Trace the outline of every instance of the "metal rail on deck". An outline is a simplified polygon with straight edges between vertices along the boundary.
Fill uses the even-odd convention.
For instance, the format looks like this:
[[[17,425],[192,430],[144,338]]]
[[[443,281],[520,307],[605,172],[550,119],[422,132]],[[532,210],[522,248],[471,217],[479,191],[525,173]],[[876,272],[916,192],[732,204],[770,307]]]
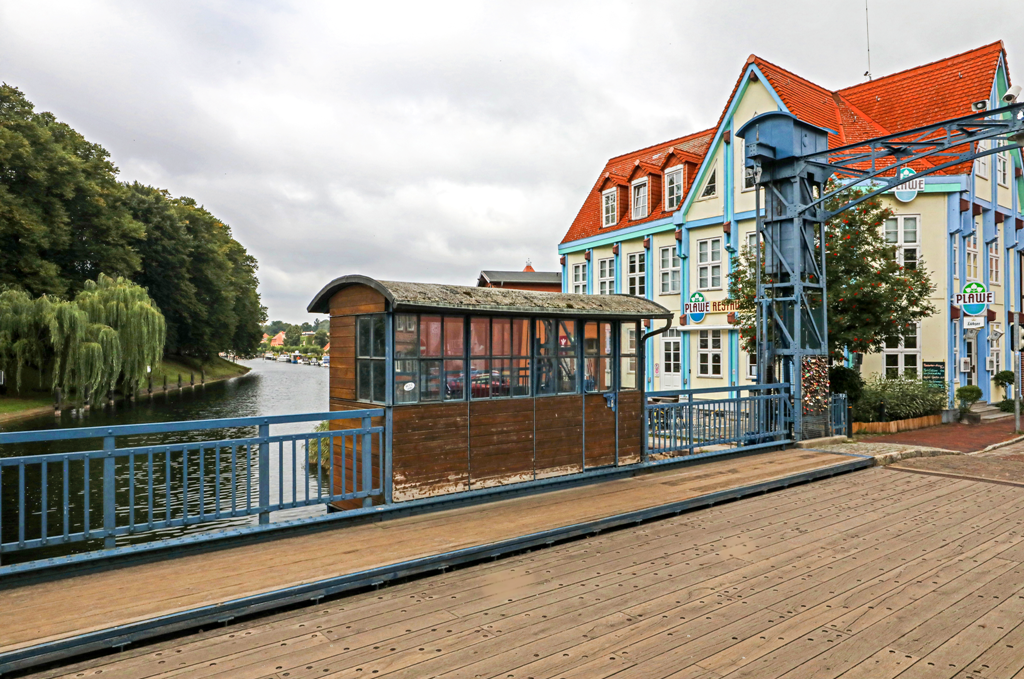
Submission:
[[[648,456],[662,457],[691,456],[698,452],[715,452],[727,454],[746,446],[774,441],[782,443],[789,439],[790,409],[790,396],[787,384],[772,384],[655,392],[648,393],[648,398],[665,399],[676,398],[675,402],[648,402],[645,407],[645,424]]]
[[[384,410],[374,409],[269,417],[256,417],[8,433],[0,434],[0,447],[37,442],[101,439],[103,448],[91,451],[0,457],[0,554],[62,544],[102,539],[106,548],[113,548],[117,537],[258,515],[259,524],[269,523],[272,511],[347,501],[361,501],[364,507],[383,494],[381,474],[373,472],[375,450],[378,470],[383,469],[384,427],[372,425],[372,417],[384,416]],[[155,445],[117,446],[119,438],[143,435],[255,427],[255,435]],[[331,431],[270,435],[270,425],[345,419],[361,420],[358,428]],[[306,467],[314,457],[315,474]]]

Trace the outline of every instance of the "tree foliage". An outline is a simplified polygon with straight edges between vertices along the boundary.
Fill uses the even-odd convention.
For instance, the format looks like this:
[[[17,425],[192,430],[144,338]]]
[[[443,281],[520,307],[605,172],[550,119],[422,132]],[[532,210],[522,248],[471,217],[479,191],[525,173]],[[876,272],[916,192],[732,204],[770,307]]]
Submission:
[[[896,261],[896,247],[886,241],[883,229],[884,222],[893,216],[892,210],[883,206],[879,198],[874,196],[828,221],[826,225],[826,276],[829,351],[833,358],[842,358],[844,349],[857,353],[880,352],[887,339],[897,338],[919,321],[936,312],[928,297],[934,289],[923,260],[919,260],[916,268],[906,269]],[[755,287],[756,253],[746,246],[733,258],[729,281],[730,297],[737,302],[737,322],[740,336],[746,350],[754,351],[756,342]],[[865,192],[857,188],[841,194],[826,204],[826,209],[835,209],[844,202]],[[763,271],[764,281],[771,281]]]
[[[167,332],[167,352],[204,358],[226,349],[249,354],[259,345],[265,314],[258,291],[257,262],[232,236],[230,227],[191,198],[173,198],[166,191],[136,183],[127,185],[117,181],[118,170],[103,147],[90,142],[49,113],[38,113],[20,91],[5,84],[0,85],[0,285],[23,289],[32,299],[46,295],[50,303],[72,298],[100,276],[123,277],[142,286],[164,314]]]
[[[112,278],[101,274],[96,281],[86,281],[84,287],[71,302],[47,295],[35,297],[20,289],[0,290],[0,369],[15,374],[15,389],[21,390],[24,368],[30,366],[38,370],[40,378],[49,370],[53,386],[81,401],[88,395],[101,395],[121,384],[127,392],[133,391],[144,378],[148,367],[155,365],[162,358],[165,339],[164,317],[144,289],[122,277]]]

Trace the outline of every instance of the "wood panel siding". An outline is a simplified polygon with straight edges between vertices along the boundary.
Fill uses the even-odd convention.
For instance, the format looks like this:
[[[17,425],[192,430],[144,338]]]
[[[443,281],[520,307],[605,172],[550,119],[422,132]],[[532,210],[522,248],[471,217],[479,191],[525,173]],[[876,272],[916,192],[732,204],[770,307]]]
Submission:
[[[538,478],[574,473],[582,471],[583,398],[580,394],[560,396],[542,397],[535,399],[536,424],[535,465]]]
[[[616,461],[616,414],[614,409],[608,407],[607,399],[601,394],[589,394],[584,397],[585,401],[585,411],[584,426],[585,464],[587,468],[614,465]]]
[[[465,401],[439,404],[423,404],[393,407],[392,465],[393,493],[395,501],[409,500],[469,490],[469,451],[468,447],[469,429],[468,405]]]
[[[356,396],[355,361],[355,316],[332,316],[330,322],[330,395],[332,399],[354,400]]]
[[[470,467],[471,487],[475,489],[531,480],[534,478],[534,398],[471,401],[470,406]]]
[[[333,444],[334,472],[331,485],[333,494],[341,494],[345,492],[352,492],[358,487],[354,485],[354,475],[358,476],[361,485],[362,473],[361,458],[357,464],[353,460],[352,437],[335,437]],[[372,480],[374,488],[381,487],[381,476],[379,448],[380,437],[375,435],[371,438]],[[374,405],[349,400],[330,398],[330,411],[373,409]],[[361,419],[330,420],[330,430],[334,431],[356,429],[361,426]],[[339,509],[354,509],[362,506],[362,499],[336,501],[332,505]],[[382,416],[371,418],[371,426],[384,427],[386,419]],[[372,498],[375,504],[384,504],[384,497]],[[363,445],[361,439],[357,445]]]
[[[626,391],[618,394],[619,461],[620,465],[630,464],[639,462],[641,457],[641,441],[643,434],[643,428],[642,424],[644,415],[643,400],[639,391]]]
[[[337,315],[354,315],[376,313],[384,313],[386,309],[386,300],[381,293],[367,286],[361,285],[353,285],[345,288],[333,295],[330,301],[330,315],[333,317]]]

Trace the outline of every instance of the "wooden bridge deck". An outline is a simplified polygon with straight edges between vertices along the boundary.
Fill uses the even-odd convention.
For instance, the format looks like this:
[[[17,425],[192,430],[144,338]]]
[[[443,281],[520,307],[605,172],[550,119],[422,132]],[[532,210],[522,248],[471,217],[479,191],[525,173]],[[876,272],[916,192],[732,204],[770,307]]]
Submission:
[[[712,461],[667,471],[370,524],[325,531],[118,568],[97,568],[86,574],[0,589],[0,661],[2,654],[159,619],[205,607],[216,607],[307,583],[314,583],[379,567],[534,534],[706,496],[710,494],[812,474],[825,475],[858,458],[803,450],[787,450]],[[431,613],[429,620],[450,619],[447,613]]]
[[[164,642],[45,673],[45,677],[200,677],[293,679],[359,677],[444,677],[672,679],[807,678],[1007,678],[1021,675],[1024,658],[1024,490],[1016,486],[875,468],[497,561]]]

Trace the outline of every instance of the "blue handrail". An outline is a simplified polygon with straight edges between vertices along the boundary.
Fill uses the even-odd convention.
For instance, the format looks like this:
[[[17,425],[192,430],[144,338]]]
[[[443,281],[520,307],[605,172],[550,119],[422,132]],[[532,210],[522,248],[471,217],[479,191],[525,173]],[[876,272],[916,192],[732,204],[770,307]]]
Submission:
[[[369,506],[384,495],[382,474],[372,469],[384,470],[385,428],[372,424],[372,418],[384,416],[383,408],[263,417],[251,417],[6,433],[0,434],[0,446],[35,442],[102,439],[102,449],[72,452],[0,457],[0,554],[48,546],[103,539],[104,548],[113,548],[117,537],[233,519],[244,521],[256,515],[260,524],[269,523],[271,512],[292,508],[341,503]],[[256,427],[255,435],[136,446],[117,447],[117,438],[142,434],[219,430],[239,427]],[[358,427],[328,431],[271,435],[270,425],[358,419]]]

